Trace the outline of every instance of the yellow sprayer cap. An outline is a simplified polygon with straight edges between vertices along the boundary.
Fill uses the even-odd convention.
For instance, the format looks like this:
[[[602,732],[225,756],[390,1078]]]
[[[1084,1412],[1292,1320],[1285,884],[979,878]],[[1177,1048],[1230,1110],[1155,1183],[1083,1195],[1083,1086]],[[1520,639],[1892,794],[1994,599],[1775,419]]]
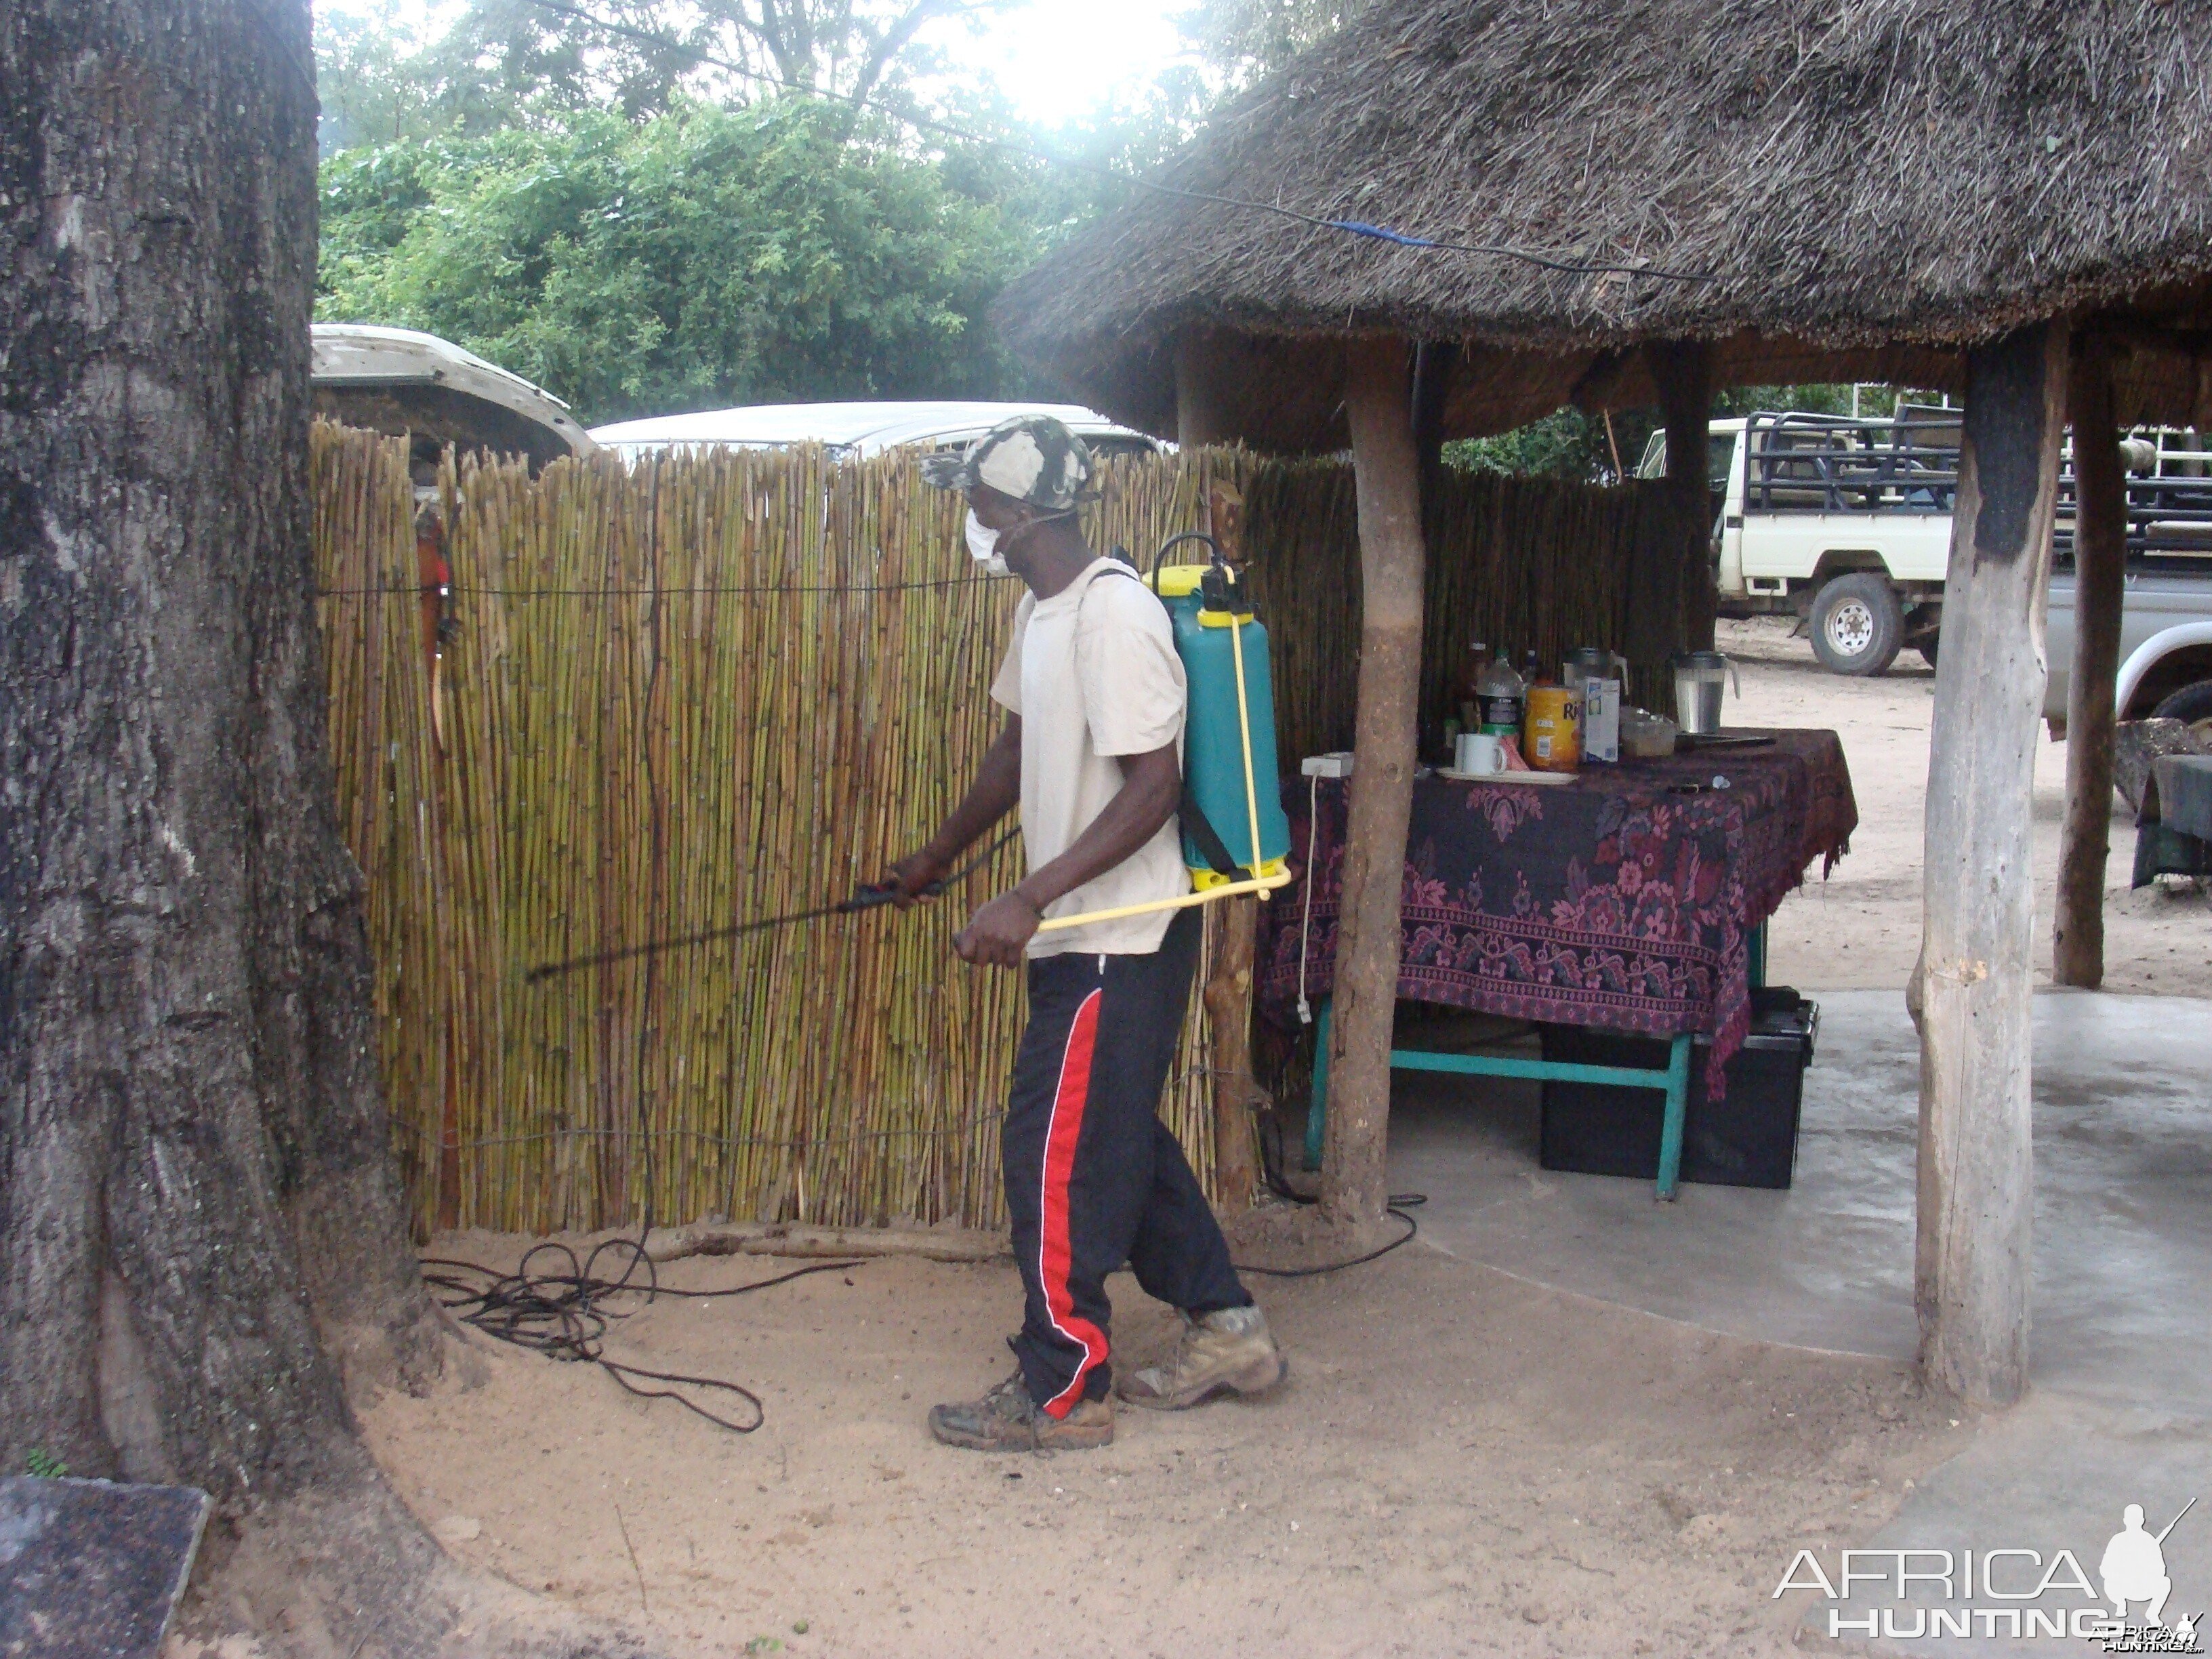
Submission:
[[[1203,564],[1188,564],[1159,568],[1152,580],[1157,580],[1157,593],[1163,599],[1187,597],[1198,591],[1202,579],[1209,567]]]

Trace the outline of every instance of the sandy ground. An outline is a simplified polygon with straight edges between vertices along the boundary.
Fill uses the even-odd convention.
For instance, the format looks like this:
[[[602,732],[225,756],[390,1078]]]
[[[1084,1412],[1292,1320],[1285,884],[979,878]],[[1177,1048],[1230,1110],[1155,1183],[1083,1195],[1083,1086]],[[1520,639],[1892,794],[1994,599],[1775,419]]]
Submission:
[[[630,1619],[678,1655],[790,1655],[1777,1654],[1802,1606],[1769,1597],[1798,1544],[1833,1548],[1887,1520],[1905,1489],[1970,1436],[1893,1365],[1735,1341],[1534,1286],[1414,1246],[1347,1274],[1258,1287],[1295,1370],[1276,1397],[1165,1417],[1124,1411],[1111,1449],[1054,1456],[994,1456],[936,1448],[922,1425],[930,1401],[973,1395],[1003,1373],[1019,1293],[1012,1268],[880,1260],[729,1302],[656,1304],[626,1322],[610,1352],[651,1365],[742,1377],[763,1396],[767,1425],[745,1438],[623,1395],[597,1370],[495,1352],[487,1385],[422,1400],[389,1396],[366,1414],[370,1443],[410,1504],[461,1559],[596,1614]],[[1170,1340],[1164,1321],[1126,1279],[1117,1281],[1117,1340],[1138,1357]],[[676,1263],[669,1282],[702,1288],[767,1276],[775,1265],[748,1260]],[[477,1236],[443,1243],[493,1261],[514,1243]]]
[[[1112,1449],[1054,1457],[990,1457],[934,1447],[922,1421],[931,1401],[972,1395],[1004,1372],[1020,1297],[1012,1268],[882,1260],[730,1301],[655,1304],[620,1325],[610,1352],[647,1366],[736,1376],[762,1394],[766,1426],[744,1437],[623,1394],[601,1372],[495,1348],[481,1388],[376,1401],[364,1417],[370,1443],[406,1500],[460,1559],[581,1611],[631,1620],[675,1655],[1680,1655],[1780,1653],[1802,1606],[1770,1595],[1796,1548],[1862,1540],[1971,1434],[1893,1365],[1733,1340],[1548,1291],[1415,1246],[1329,1279],[1258,1283],[1295,1371],[1278,1398],[1164,1418],[1127,1412]],[[1921,821],[1933,678],[1913,656],[1874,683],[1827,677],[1778,624],[1729,624],[1723,645],[1745,659],[1744,721],[1832,726],[1843,731],[1863,817],[1851,857],[1784,906],[1772,934],[1773,976],[1811,988],[1903,986],[1917,950]],[[2134,990],[2212,994],[2212,936],[2202,894],[2124,896],[2133,830],[2116,824],[2108,985]],[[2044,962],[2065,752],[2043,745],[2037,799]],[[1169,1340],[1164,1316],[1120,1280],[1117,1348],[1139,1362]],[[702,1289],[769,1276],[775,1264],[731,1259],[676,1263],[668,1282]],[[439,1253],[511,1263],[520,1241],[480,1236],[441,1240]]]
[[[1902,653],[1887,675],[1869,680],[1840,678],[1820,670],[1806,640],[1792,638],[1786,618],[1721,623],[1717,644],[1740,662],[1744,698],[1729,697],[1727,723],[1829,727],[1840,732],[1851,772],[1861,820],[1850,852],[1825,883],[1814,871],[1802,890],[1786,901],[1770,927],[1770,978],[1804,988],[1903,988],[1918,953],[1923,817],[1935,676],[1915,651]],[[2116,794],[2107,881],[2105,988],[2118,992],[2212,995],[2212,906],[2193,885],[2128,890],[2136,842],[2132,817]],[[2033,860],[2037,886],[2037,982],[2049,984],[2052,895],[2065,793],[2066,746],[2046,737],[2038,745]]]

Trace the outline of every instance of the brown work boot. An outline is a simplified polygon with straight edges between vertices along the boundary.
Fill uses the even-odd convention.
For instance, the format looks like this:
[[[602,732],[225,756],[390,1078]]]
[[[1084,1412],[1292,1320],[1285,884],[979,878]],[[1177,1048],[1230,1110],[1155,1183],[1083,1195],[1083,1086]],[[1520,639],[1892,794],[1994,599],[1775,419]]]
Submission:
[[[1289,1364],[1273,1339],[1263,1314],[1256,1306],[1218,1310],[1194,1318],[1186,1313],[1175,1353],[1170,1364],[1123,1374],[1117,1381],[1116,1392],[1127,1403],[1158,1409],[1185,1409],[1225,1392],[1249,1398],[1266,1395],[1287,1377]]]
[[[1054,1419],[1033,1401],[1019,1369],[975,1401],[936,1405],[928,1414],[929,1427],[935,1438],[946,1445],[988,1451],[1024,1451],[1093,1449],[1110,1444],[1115,1432],[1111,1399],[1079,1401],[1063,1419]]]

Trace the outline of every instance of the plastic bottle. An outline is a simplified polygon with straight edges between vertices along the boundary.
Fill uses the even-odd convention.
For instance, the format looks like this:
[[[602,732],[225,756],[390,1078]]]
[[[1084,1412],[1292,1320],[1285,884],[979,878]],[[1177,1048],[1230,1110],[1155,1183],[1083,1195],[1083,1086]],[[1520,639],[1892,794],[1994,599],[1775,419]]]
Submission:
[[[1509,652],[1502,650],[1486,667],[1478,690],[1478,711],[1480,731],[1519,740],[1523,720],[1525,689],[1522,678],[1512,667]]]

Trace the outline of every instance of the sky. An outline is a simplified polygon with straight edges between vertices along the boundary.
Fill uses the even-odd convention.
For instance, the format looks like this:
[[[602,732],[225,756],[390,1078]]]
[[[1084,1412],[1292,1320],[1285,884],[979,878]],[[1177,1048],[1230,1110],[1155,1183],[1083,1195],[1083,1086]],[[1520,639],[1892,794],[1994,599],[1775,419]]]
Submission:
[[[1038,125],[1054,125],[1121,95],[1134,96],[1182,56],[1183,48],[1173,19],[1190,5],[1190,0],[1031,0],[1008,7],[982,40],[956,26],[945,31],[937,41],[992,72],[1018,114]],[[404,24],[422,38],[432,37],[459,9],[452,0],[319,0],[317,9]]]

